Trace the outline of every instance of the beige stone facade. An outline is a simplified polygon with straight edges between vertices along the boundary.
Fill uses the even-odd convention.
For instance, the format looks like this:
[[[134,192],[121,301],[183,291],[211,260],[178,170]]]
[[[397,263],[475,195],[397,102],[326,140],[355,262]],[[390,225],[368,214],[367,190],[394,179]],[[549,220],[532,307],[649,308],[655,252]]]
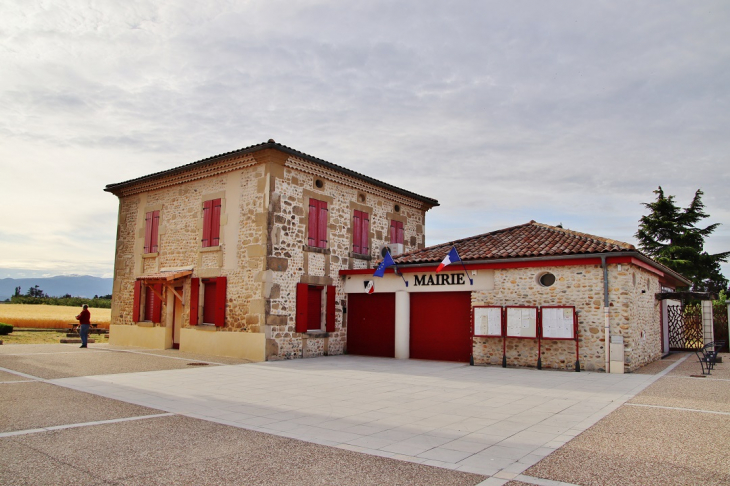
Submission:
[[[406,251],[425,247],[425,212],[438,203],[271,142],[124,183],[109,185],[106,190],[120,197],[110,343],[162,348],[178,347],[182,350],[237,356],[257,360],[275,360],[344,353],[346,346],[346,331],[342,318],[343,294],[339,269],[371,268],[389,238],[390,221],[403,222]],[[336,287],[335,331],[295,332],[296,291],[299,283]],[[227,277],[224,326],[190,325],[192,279],[209,279]],[[134,321],[134,283],[167,271],[193,272],[165,285],[162,292],[161,322]],[[309,198],[328,202],[327,244],[324,249],[307,246]],[[202,203],[214,199],[221,199],[220,245],[206,248],[201,245],[203,230]],[[370,215],[368,255],[352,254],[353,210],[365,211]],[[159,251],[144,255],[145,214],[160,210]]]
[[[575,306],[578,322],[578,345],[581,369],[593,371],[605,369],[604,300],[603,270],[600,264],[496,269],[494,290],[473,292],[472,305],[517,306]],[[610,334],[624,336],[624,371],[629,372],[661,357],[661,304],[653,297],[660,289],[659,276],[633,264],[608,264]],[[574,369],[576,360],[576,342],[571,340],[542,340],[540,354],[542,367],[550,369]],[[538,340],[506,338],[507,366],[536,366],[538,355]],[[502,364],[503,350],[502,338],[489,338],[475,337],[473,351],[475,364]],[[537,278],[546,271],[556,276],[556,282],[550,287],[541,286]]]

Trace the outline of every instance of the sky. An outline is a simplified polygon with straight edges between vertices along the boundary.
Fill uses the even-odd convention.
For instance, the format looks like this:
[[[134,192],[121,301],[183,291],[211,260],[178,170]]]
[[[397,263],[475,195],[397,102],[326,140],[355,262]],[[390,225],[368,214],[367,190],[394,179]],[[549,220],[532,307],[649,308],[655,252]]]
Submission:
[[[398,1],[164,1],[3,0],[0,18],[0,278],[71,274],[112,277],[118,200],[103,187],[272,139],[292,148],[439,201],[440,206],[427,212],[426,242],[429,246],[535,220],[634,244],[638,222],[659,185],[684,208],[700,188],[709,218],[703,224],[722,223],[705,245],[710,254],[730,250],[730,8],[727,1]],[[724,275],[730,278],[730,264],[723,265]]]

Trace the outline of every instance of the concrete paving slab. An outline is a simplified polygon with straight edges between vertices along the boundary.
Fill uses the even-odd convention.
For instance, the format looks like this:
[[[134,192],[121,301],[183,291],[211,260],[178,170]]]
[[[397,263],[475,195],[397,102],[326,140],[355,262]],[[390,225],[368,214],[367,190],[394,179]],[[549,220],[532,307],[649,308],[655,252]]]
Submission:
[[[84,422],[157,414],[158,410],[111,399],[88,393],[73,390],[41,382],[0,384],[0,433]]]
[[[350,485],[474,485],[484,480],[482,476],[379,457],[275,436],[179,416],[95,426],[0,439],[0,451],[5,457],[16,458],[9,467],[0,469],[0,483],[44,485],[71,484],[166,485],[173,484],[220,485],[316,485],[327,484]],[[29,463],[38,460],[38,468],[28,468]]]
[[[313,359],[118,375],[71,378],[54,380],[56,384],[167,411],[250,428],[269,433],[338,446],[356,446],[369,453],[398,455],[442,462],[448,467],[494,468],[497,463],[471,460],[445,444],[461,440],[481,445],[480,453],[505,451],[506,457],[496,456],[500,469],[518,463],[538,448],[554,446],[556,440],[568,441],[567,431],[581,432],[657,379],[658,375],[613,375],[480,367],[441,362],[338,356]],[[435,452],[428,456],[433,448],[457,452]],[[539,430],[531,429],[540,425],[549,427]],[[472,400],[476,397],[484,399],[485,403]],[[238,417],[230,411],[245,414]]]

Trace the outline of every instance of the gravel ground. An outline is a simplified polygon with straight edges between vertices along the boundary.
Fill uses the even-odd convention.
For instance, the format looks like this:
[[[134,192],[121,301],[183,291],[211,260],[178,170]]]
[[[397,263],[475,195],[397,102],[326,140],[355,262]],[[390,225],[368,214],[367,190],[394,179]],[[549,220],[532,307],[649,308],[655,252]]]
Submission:
[[[483,476],[388,459],[222,425],[180,416],[173,416],[55,431],[0,439],[0,451],[3,455],[4,466],[0,471],[0,485],[53,485],[76,484],[159,485],[180,484],[211,485],[383,485],[474,485],[484,480]]]
[[[610,484],[651,486],[682,485],[694,486],[699,484],[717,486],[730,484],[730,459],[725,446],[730,435],[730,417],[722,415],[641,407],[625,405],[525,472],[525,475],[588,486],[601,486]]]
[[[161,412],[153,409],[118,401],[41,382],[19,383],[0,384],[0,432],[18,431],[53,426],[156,414]]]
[[[27,378],[11,373],[3,371],[0,371],[0,382],[9,382],[22,381],[27,380]]]
[[[724,380],[708,379],[702,379],[679,376],[670,376],[656,382],[628,402],[631,403],[646,404],[672,407],[724,412],[730,412],[730,383]],[[726,419],[730,422],[730,416]]]
[[[683,376],[702,375],[701,366],[695,354],[691,353],[687,360],[676,367],[676,368],[669,372],[669,375],[675,376],[679,375]],[[730,354],[726,353],[721,353],[719,356],[723,358],[723,363],[717,364],[716,368],[712,370],[710,375],[704,379],[721,379],[730,380]]]
[[[109,347],[109,345],[97,345],[83,350],[74,345],[62,345],[21,345],[2,347],[0,354],[0,367],[17,371],[46,379],[51,379],[108,374],[126,373],[189,368],[189,363],[209,360],[221,364],[240,364],[248,361],[232,358],[214,358],[191,354],[174,352],[174,359],[172,353],[161,351],[156,352],[142,351],[131,348]]]

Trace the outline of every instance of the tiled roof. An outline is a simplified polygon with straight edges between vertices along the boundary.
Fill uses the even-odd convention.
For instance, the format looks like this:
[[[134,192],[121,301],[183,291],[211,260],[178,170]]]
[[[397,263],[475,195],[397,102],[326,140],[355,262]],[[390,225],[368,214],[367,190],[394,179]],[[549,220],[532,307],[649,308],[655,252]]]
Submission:
[[[633,245],[626,243],[531,221],[529,223],[437,245],[408,253],[395,258],[396,264],[441,262],[453,246],[456,246],[459,255],[463,261],[514,258],[556,256],[632,251],[637,251]]]
[[[323,166],[374,185],[420,201],[432,207],[439,206],[439,202],[435,199],[423,196],[417,194],[332,163],[296,150],[271,140],[267,142],[249,146],[244,148],[210,157],[171,169],[147,175],[127,181],[107,185],[104,190],[113,193],[120,189],[141,182],[183,172],[197,167],[231,157],[235,157],[256,152],[267,149],[273,149],[319,164]]]

